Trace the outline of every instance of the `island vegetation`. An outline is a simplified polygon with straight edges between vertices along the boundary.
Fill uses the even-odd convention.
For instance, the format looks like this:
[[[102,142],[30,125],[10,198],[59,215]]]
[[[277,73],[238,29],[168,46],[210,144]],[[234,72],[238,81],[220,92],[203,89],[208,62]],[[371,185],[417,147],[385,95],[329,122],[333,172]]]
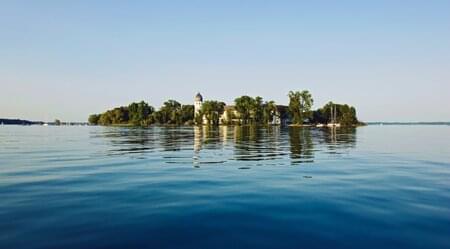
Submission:
[[[155,124],[164,125],[191,125],[198,124],[217,125],[221,124],[226,125],[265,125],[274,124],[273,120],[277,118],[281,120],[288,120],[287,124],[298,126],[318,124],[324,124],[336,122],[343,126],[355,126],[363,123],[358,121],[355,108],[346,104],[338,104],[331,102],[316,110],[311,110],[314,102],[311,94],[306,90],[301,91],[290,91],[288,94],[289,102],[288,106],[278,105],[273,101],[264,101],[261,96],[253,97],[244,95],[236,98],[233,106],[227,106],[224,102],[213,100],[203,101],[201,107],[196,114],[194,106],[189,104],[184,105],[175,100],[168,100],[157,110],[144,101],[129,104],[128,106],[117,107],[100,114],[93,114],[89,116],[88,121],[91,125],[137,126],[147,126]]]

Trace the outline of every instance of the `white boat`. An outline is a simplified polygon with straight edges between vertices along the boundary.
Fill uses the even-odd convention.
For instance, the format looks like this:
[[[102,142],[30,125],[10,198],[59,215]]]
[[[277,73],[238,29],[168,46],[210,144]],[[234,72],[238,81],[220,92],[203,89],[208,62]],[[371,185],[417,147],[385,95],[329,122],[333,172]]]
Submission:
[[[322,124],[317,124],[316,127],[324,127],[326,125]]]
[[[327,127],[340,127],[340,123],[329,123],[328,122]]]

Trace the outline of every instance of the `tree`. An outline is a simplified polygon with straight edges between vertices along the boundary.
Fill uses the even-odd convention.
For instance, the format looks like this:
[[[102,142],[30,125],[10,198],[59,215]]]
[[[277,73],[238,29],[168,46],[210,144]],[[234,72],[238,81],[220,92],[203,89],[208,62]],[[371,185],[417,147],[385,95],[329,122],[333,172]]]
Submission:
[[[58,126],[61,125],[61,121],[59,119],[55,119],[54,123],[56,123],[54,124]]]
[[[155,111],[151,116],[153,120],[155,123],[164,124],[165,122],[163,115],[164,114],[160,111]]]
[[[256,105],[256,101],[252,97],[246,96],[242,96],[235,99],[235,107],[237,111],[238,111],[240,115],[241,123],[246,124],[248,124],[250,119],[251,119],[253,110]]]
[[[160,120],[159,120],[161,124],[181,124],[181,109],[182,107],[180,103],[174,100],[169,100],[163,103],[165,104],[160,108],[159,112],[160,112],[158,115]]]
[[[218,125],[219,123],[220,116],[224,111],[225,103],[216,101],[206,101],[202,103],[201,114],[204,115],[208,122],[208,124],[214,125]]]
[[[88,120],[89,124],[93,125],[97,125],[99,120],[100,116],[99,114],[93,114],[89,116]]]
[[[313,123],[329,123],[333,121],[333,114],[331,110],[336,110],[336,122],[340,123],[342,127],[343,126],[350,126],[358,124],[359,122],[356,115],[356,109],[353,107],[346,104],[337,104],[332,102],[328,102],[328,103],[318,110],[313,112]]]
[[[101,114],[99,120],[98,119],[98,124],[103,125],[108,125],[112,124],[111,118],[108,112],[104,112],[106,113]]]
[[[266,101],[263,106],[263,119],[262,119],[264,124],[268,124],[272,122],[273,120],[273,118],[277,113],[278,112],[277,107],[274,101]]]
[[[289,105],[289,111],[291,115],[294,124],[303,124],[303,122],[306,117],[310,117],[311,113],[311,108],[313,104],[313,100],[311,95],[307,90],[301,91],[303,92],[298,91],[294,92],[295,91],[290,91],[288,95],[290,100]]]
[[[139,125],[146,121],[150,115],[154,112],[154,108],[143,101],[142,101],[138,103],[131,103],[128,107],[129,117],[122,117],[125,119],[122,119],[128,121],[131,123],[137,125]]]
[[[181,109],[181,118],[183,123],[189,122],[193,122],[194,118],[194,105],[183,105]]]
[[[137,103],[131,103],[130,105],[126,106],[117,107],[113,109],[107,111],[101,114],[93,114],[89,116],[88,120],[90,124],[108,125],[127,124],[146,126],[155,121],[150,115],[154,112],[154,108],[143,101]]]
[[[112,124],[125,124],[129,122],[129,113],[128,108],[124,107],[118,107],[116,108],[115,108],[111,111],[109,111],[110,117],[111,115],[111,120]],[[139,122],[135,123],[138,124],[139,124]]]
[[[261,123],[263,120],[264,111],[263,104],[263,98],[259,96],[258,96],[254,98],[253,114],[254,114],[253,122],[256,123]]]
[[[292,122],[296,124],[300,123],[301,118],[300,109],[300,93],[301,92],[297,91],[296,92],[290,91],[288,95],[289,97],[289,112],[291,116],[292,120]]]

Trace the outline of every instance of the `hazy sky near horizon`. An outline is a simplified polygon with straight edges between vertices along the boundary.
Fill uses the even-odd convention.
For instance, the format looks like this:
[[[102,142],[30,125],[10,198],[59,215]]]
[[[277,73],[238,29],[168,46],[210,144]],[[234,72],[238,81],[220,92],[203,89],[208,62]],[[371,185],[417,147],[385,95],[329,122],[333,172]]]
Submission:
[[[109,108],[143,100],[158,108],[168,97],[184,103],[191,103],[196,92],[200,91],[206,99],[216,99],[231,103],[235,97],[242,95],[260,96],[281,104],[288,104],[287,91],[309,89],[314,98],[314,109],[331,100],[355,106],[362,121],[450,121],[450,1],[241,1],[16,1],[0,1],[0,117],[50,121],[56,118],[66,121],[85,121],[89,114],[102,112]]]

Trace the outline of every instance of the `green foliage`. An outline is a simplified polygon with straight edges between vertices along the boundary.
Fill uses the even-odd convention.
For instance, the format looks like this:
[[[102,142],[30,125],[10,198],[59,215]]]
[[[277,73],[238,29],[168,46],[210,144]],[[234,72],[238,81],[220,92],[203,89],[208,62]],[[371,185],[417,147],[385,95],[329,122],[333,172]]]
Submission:
[[[274,116],[278,114],[278,110],[276,105],[274,101],[269,101],[264,102],[262,97],[258,96],[254,98],[247,96],[242,96],[235,99],[235,106],[236,110],[239,114],[238,118],[239,117],[241,124],[262,124],[267,125],[272,121]]]
[[[266,101],[263,106],[262,117],[263,123],[265,124],[269,124],[273,119],[275,115],[277,115],[278,110],[276,105],[274,101]]]
[[[258,124],[263,122],[264,109],[263,104],[263,98],[259,96],[258,96],[254,98],[253,115],[253,122]]]
[[[249,96],[242,96],[235,99],[235,106],[236,110],[239,114],[239,118],[240,118],[242,124],[256,124],[263,121],[264,112],[263,105],[263,101],[262,97],[257,96],[256,98],[253,98]]]
[[[193,121],[194,113],[194,105],[182,105],[178,102],[174,100],[167,100],[161,108],[156,112],[154,108],[143,101],[136,103],[132,103],[125,107],[118,107],[100,114],[94,114],[90,115],[88,120],[90,124],[97,125],[123,125],[144,126],[148,126],[155,123],[164,124],[178,124],[190,123]]]
[[[128,112],[122,108],[122,110],[117,114],[122,116],[117,116],[118,120],[119,123],[123,123],[127,121],[128,121],[133,124],[137,125],[141,125],[144,123],[146,123],[150,115],[154,112],[154,108],[143,101],[142,101],[138,103],[131,103],[128,107]]]
[[[218,125],[220,117],[224,112],[225,103],[216,101],[207,101],[203,102],[202,107],[200,113],[203,114],[207,121],[209,125]]]
[[[93,125],[97,125],[101,115],[97,114],[93,114],[89,116],[88,120],[89,124]]]
[[[256,104],[256,100],[249,96],[242,96],[235,99],[235,107],[237,111],[238,113],[239,111],[239,117],[241,121],[242,124],[247,124],[250,122],[253,109]]]
[[[194,105],[183,105],[181,109],[181,117],[182,121],[184,124],[188,123],[192,123],[194,119]]]
[[[166,120],[164,114],[163,116],[163,112],[159,111],[155,111],[152,115],[153,116],[151,116],[155,124],[156,123],[162,124],[166,123]]]
[[[184,119],[193,116],[193,106],[188,106],[184,107],[178,102],[174,100],[169,100],[165,102],[164,103],[162,107],[161,107],[159,111],[153,113],[152,118],[156,123],[163,124],[181,124],[189,120]],[[190,113],[191,111],[192,109],[192,113]]]
[[[150,115],[154,112],[154,108],[143,101],[137,103],[132,103],[126,107],[117,107],[111,110],[107,110],[107,111],[101,114],[94,114],[90,115],[88,120],[90,124],[95,125],[135,125],[146,126],[152,123],[152,119]]]
[[[302,91],[290,91],[288,95],[289,97],[289,111],[291,115],[292,119],[293,124],[303,124],[303,121],[307,118],[311,116],[311,110],[313,103],[313,99],[311,94],[306,90]]]
[[[330,102],[324,106],[316,111],[313,112],[313,117],[312,121],[315,123],[328,123],[332,122],[333,117],[332,116],[332,109],[336,108],[336,122],[343,126],[348,126],[357,125],[359,122],[356,115],[356,109],[353,107],[346,104],[337,104]]]

